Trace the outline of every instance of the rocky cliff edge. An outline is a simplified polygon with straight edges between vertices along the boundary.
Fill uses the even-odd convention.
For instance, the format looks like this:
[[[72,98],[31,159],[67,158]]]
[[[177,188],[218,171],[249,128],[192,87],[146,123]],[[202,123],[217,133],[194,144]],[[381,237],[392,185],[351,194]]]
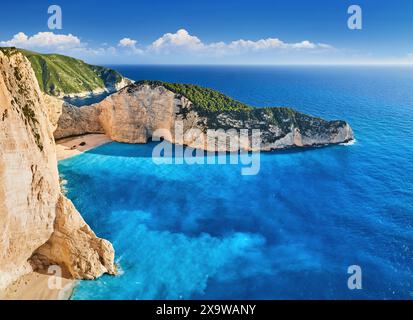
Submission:
[[[45,270],[50,265],[58,265],[62,267],[65,276],[74,279],[93,279],[105,273],[115,274],[113,246],[107,241],[98,238],[87,225],[73,205],[62,193],[60,188],[53,132],[61,113],[61,103],[51,98],[45,102],[45,98],[41,92],[34,73],[28,60],[19,52],[10,50],[6,52],[0,51],[0,289],[4,288],[19,277],[34,270]]]

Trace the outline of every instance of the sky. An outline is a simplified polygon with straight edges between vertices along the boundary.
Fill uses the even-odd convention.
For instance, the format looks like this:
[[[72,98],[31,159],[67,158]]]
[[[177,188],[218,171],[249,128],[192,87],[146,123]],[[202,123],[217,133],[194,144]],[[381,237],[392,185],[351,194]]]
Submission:
[[[413,64],[413,1],[409,0],[253,0],[203,0],[129,0],[104,1],[100,0],[57,0],[53,1],[39,0],[2,1],[0,16],[0,46],[14,46],[44,53],[58,53],[76,57],[97,64],[244,64],[248,65],[263,64],[277,65],[282,64]],[[62,11],[62,29],[50,29],[47,22],[52,15],[47,13],[50,5],[58,5]],[[358,5],[361,9],[361,29],[349,29],[347,20],[353,15],[348,13],[350,5]]]

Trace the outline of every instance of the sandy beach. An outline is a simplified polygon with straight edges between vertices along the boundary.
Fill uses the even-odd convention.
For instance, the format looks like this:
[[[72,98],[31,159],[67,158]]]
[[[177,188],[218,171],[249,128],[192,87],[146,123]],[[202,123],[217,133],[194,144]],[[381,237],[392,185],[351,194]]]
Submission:
[[[2,292],[0,294],[0,300],[68,300],[72,294],[76,281],[58,277],[32,272],[20,278]]]
[[[58,161],[66,159],[82,153],[107,143],[112,142],[106,135],[102,134],[89,134],[85,135],[68,138],[62,139],[56,141],[56,145],[57,159]]]

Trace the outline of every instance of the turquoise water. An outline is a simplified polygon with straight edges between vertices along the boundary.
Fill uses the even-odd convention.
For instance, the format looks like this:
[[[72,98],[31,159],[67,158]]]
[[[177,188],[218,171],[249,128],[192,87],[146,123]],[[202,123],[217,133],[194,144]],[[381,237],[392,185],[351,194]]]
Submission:
[[[112,241],[116,250],[121,273],[118,277],[105,276],[94,282],[82,282],[75,290],[73,299],[407,299],[413,298],[413,134],[413,69],[404,68],[236,67],[115,67],[123,74],[137,80],[145,78],[194,83],[215,88],[251,105],[286,105],[311,114],[331,119],[349,120],[358,139],[354,145],[329,147],[304,151],[268,153],[261,155],[261,170],[258,176],[241,176],[241,165],[154,165],[151,156],[153,145],[131,145],[112,143],[59,163],[60,172],[67,181],[68,195],[97,234]],[[363,273],[363,289],[350,291],[347,287],[347,267],[359,264]]]

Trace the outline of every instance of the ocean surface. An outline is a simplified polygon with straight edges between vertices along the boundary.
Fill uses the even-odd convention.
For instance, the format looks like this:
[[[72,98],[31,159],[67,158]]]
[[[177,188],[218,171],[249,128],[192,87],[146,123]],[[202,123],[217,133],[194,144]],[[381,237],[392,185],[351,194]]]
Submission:
[[[67,180],[68,194],[98,236],[109,239],[114,245],[121,275],[115,277],[105,276],[96,281],[82,281],[74,292],[73,299],[413,299],[413,69],[405,67],[230,67],[114,66],[124,75],[135,80],[151,79],[198,84],[216,89],[253,106],[291,106],[303,112],[328,119],[343,119],[351,124],[357,139],[356,143],[302,151],[261,153],[261,169],[257,176],[241,176],[241,165],[155,165],[151,157],[154,143],[146,145],[109,144],[59,163],[61,176]],[[359,265],[362,271],[362,290],[348,290],[348,271],[350,265]]]

